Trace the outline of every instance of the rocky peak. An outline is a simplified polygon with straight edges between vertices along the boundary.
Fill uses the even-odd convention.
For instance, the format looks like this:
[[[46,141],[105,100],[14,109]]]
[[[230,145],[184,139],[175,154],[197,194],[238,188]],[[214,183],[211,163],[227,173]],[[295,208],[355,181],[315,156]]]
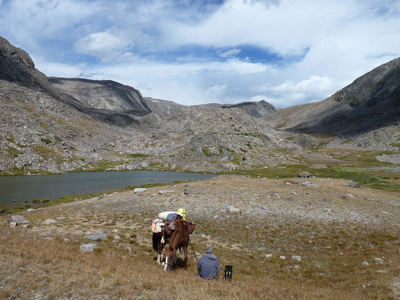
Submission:
[[[252,117],[259,118],[273,113],[278,110],[272,105],[264,100],[263,100],[259,102],[244,102],[236,104],[230,105],[222,105],[221,107],[226,109],[237,108],[241,109]]]
[[[17,83],[28,87],[38,89],[45,90],[49,89],[49,84],[47,80],[47,77],[36,69],[35,70],[35,65],[30,56],[23,50],[19,48],[13,46],[4,38],[0,37],[0,80],[4,80]]]

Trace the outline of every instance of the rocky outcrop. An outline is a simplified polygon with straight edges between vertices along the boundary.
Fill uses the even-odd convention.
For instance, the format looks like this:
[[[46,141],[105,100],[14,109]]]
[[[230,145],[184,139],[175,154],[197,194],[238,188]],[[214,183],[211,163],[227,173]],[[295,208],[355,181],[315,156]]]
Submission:
[[[115,112],[121,112],[141,116],[151,112],[150,108],[148,107],[139,91],[131,87],[109,80],[104,80],[100,81],[76,78],[69,79],[52,77],[48,79],[54,86],[78,100],[81,104],[90,109],[100,109]]]
[[[241,109],[245,112],[251,116],[255,118],[260,118],[273,113],[277,111],[275,107],[264,100],[263,100],[259,102],[244,102],[232,105],[223,105],[220,107],[227,109],[233,108],[237,108]]]

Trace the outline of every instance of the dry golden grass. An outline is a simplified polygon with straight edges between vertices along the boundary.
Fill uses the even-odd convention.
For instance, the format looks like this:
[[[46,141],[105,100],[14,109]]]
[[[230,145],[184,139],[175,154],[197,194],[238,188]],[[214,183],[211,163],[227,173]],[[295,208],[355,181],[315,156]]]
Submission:
[[[108,297],[112,299],[132,299],[140,297],[147,299],[215,299],[219,298],[234,299],[331,299],[339,297],[341,299],[357,299],[354,295],[339,290],[335,291],[335,296],[325,289],[312,284],[273,278],[272,274],[252,274],[251,268],[257,266],[236,266],[234,280],[230,281],[221,280],[213,281],[206,281],[195,276],[196,263],[192,260],[187,271],[180,269],[174,272],[165,273],[153,260],[153,255],[148,253],[132,254],[120,249],[107,249],[90,253],[80,253],[78,244],[52,240],[44,241],[39,239],[18,237],[2,234],[1,239],[0,251],[2,258],[2,274],[0,295],[1,299],[26,299],[33,298],[37,295],[44,295],[50,299],[58,299],[62,298],[73,299],[104,299]],[[245,257],[237,256],[238,261],[246,262]]]
[[[350,190],[343,180],[309,179],[320,185],[320,189],[295,184],[296,179],[280,181],[237,177],[221,177],[214,180],[190,183],[191,196],[184,195],[185,184],[168,187],[154,187],[142,194],[126,192],[104,196],[100,199],[79,201],[24,213],[32,224],[31,228],[9,228],[7,215],[0,220],[0,298],[9,299],[145,299],[394,299],[391,284],[399,274],[400,208],[389,204],[399,194],[363,188]],[[159,211],[177,207],[188,207],[188,217],[196,223],[196,230],[191,238],[198,257],[209,243],[213,246],[222,266],[233,265],[233,280],[206,281],[197,277],[193,249],[189,248],[189,270],[178,269],[173,272],[166,272],[154,260],[155,256],[151,249],[149,224]],[[79,245],[90,242],[84,238],[86,232],[94,232],[98,229],[108,234],[109,240],[98,242],[99,250],[92,253],[81,253]],[[241,214],[230,214],[225,211],[228,204],[241,209]],[[43,225],[47,217],[60,221],[54,225]],[[117,240],[111,238],[116,228],[121,238]],[[351,200],[343,198],[349,191],[355,195]],[[383,258],[383,264],[375,264],[374,258]],[[292,259],[292,255],[301,255],[301,262]],[[266,258],[265,254],[272,254],[272,258]],[[280,199],[270,196],[280,194]],[[362,265],[365,260],[369,266]]]

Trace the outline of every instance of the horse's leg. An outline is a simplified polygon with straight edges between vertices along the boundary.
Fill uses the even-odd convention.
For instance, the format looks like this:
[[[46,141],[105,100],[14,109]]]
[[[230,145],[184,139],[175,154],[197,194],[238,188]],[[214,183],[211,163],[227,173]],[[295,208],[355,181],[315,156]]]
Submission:
[[[184,264],[185,270],[187,270],[187,266],[188,254],[187,246],[185,247],[184,248]]]
[[[162,254],[161,253],[157,253],[157,263],[160,264],[162,263]]]
[[[166,252],[166,256],[165,261],[164,271],[167,271],[168,270],[169,258],[170,247],[169,246]]]
[[[160,256],[161,264],[164,265],[165,263],[164,248],[165,248],[163,244],[161,244],[160,249]]]
[[[172,248],[174,247],[170,245],[169,246],[166,253],[166,258],[164,270],[166,271],[168,270],[172,270],[172,266],[173,267],[176,250],[176,249]]]

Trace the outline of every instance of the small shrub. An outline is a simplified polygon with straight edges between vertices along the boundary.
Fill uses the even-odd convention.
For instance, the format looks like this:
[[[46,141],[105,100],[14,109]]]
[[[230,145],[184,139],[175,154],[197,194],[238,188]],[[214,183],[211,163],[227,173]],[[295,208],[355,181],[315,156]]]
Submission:
[[[41,141],[47,144],[50,144],[52,141],[51,140],[46,138],[42,138]]]

